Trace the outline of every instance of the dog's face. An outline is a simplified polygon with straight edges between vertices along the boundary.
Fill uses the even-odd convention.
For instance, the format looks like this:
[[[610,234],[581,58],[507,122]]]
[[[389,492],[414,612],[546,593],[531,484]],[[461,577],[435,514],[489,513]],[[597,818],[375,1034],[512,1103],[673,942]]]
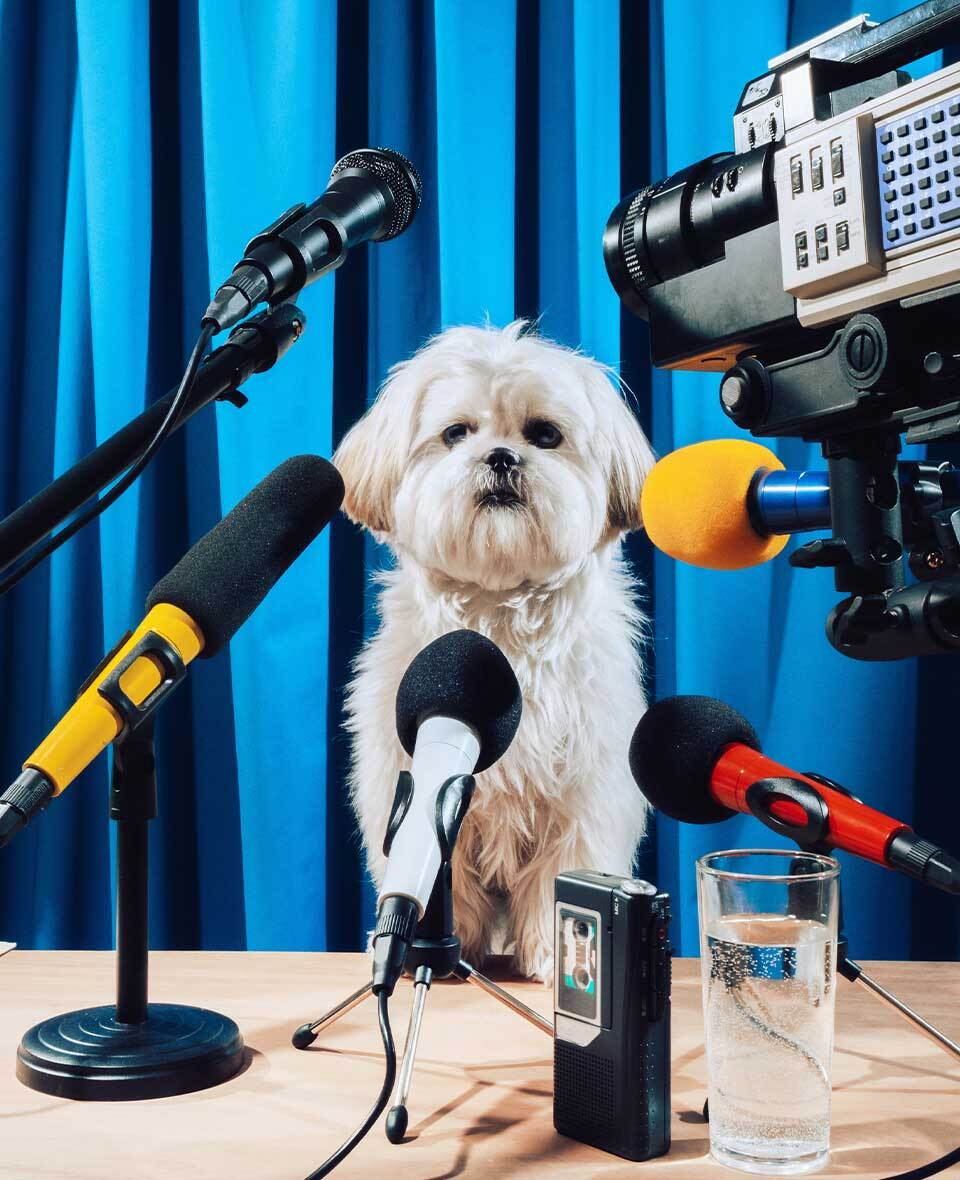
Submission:
[[[653,460],[648,442],[602,366],[578,354],[524,333],[520,322],[506,329],[456,328],[448,330],[394,370],[371,409],[347,435],[333,460],[345,478],[345,511],[421,565],[459,582],[496,590],[549,582],[581,564],[591,552],[626,531],[640,526],[639,497],[643,479]]]

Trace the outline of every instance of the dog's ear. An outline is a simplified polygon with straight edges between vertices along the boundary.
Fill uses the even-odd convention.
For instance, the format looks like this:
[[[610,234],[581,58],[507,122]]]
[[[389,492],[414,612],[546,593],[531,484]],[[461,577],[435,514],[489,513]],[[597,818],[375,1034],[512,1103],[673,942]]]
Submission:
[[[390,535],[394,526],[394,502],[404,470],[410,446],[418,399],[408,361],[394,367],[374,402],[363,416],[345,435],[332,460],[343,478],[345,489],[343,508],[350,519],[375,533]]]
[[[640,497],[644,480],[656,461],[651,445],[632,410],[606,377],[602,375],[601,380],[605,388],[609,408],[606,415],[609,452],[607,530],[610,535],[642,529]]]

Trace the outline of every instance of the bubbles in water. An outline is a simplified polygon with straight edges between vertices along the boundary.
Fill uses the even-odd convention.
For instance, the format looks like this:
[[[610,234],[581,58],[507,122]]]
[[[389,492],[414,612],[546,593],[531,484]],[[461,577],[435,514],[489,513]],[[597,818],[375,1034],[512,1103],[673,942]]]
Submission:
[[[710,1080],[710,1128],[712,1145],[724,1153],[760,1160],[802,1162],[827,1151],[829,1131],[835,952],[826,926],[817,922],[773,915],[749,915],[715,921],[706,931],[704,1001]]]

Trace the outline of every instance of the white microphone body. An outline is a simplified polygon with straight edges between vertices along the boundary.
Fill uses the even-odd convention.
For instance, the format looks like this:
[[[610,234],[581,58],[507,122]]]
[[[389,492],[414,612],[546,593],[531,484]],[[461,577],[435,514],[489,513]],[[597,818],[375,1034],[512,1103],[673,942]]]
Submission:
[[[443,784],[452,777],[472,773],[480,754],[480,743],[477,733],[463,721],[434,715],[419,725],[412,763],[413,795],[406,813],[392,840],[387,866],[378,899],[378,908],[387,897],[406,897],[416,902],[422,917],[430,897],[441,863],[441,853],[436,830],[437,797]]]

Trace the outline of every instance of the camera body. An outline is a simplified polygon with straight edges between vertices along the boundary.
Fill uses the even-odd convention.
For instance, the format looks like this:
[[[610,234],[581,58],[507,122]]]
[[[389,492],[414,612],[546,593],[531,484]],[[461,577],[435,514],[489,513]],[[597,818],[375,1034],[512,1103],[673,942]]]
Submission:
[[[669,942],[670,898],[647,882],[586,870],[562,873],[556,880],[554,1127],[559,1133],[633,1161],[663,1155],[670,1147],[670,1006],[671,950]]]
[[[931,0],[879,26],[860,16],[770,61],[768,71],[745,86],[733,120],[736,151],[712,156],[625,197],[608,221],[603,245],[609,276],[625,304],[649,320],[652,361],[659,367],[723,372],[722,406],[736,424],[760,436],[796,435],[819,441],[857,429],[891,427],[916,442],[956,432],[960,418],[960,343],[956,326],[960,304],[960,64],[913,82],[897,67],[936,47],[960,28],[958,0]]]

